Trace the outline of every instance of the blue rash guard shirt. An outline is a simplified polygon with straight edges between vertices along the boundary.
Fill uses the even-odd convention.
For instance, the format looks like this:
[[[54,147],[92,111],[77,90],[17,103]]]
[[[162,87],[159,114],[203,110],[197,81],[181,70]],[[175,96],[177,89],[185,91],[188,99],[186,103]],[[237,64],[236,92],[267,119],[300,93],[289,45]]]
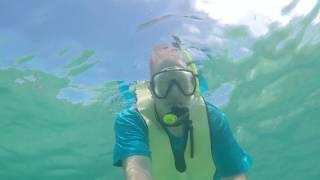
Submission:
[[[235,139],[230,129],[226,115],[215,106],[207,102],[207,108],[210,132],[211,139],[213,139],[211,146],[212,158],[214,161],[216,168],[214,180],[218,180],[224,177],[237,175],[248,171],[251,165],[251,159],[249,155],[243,151]],[[134,155],[141,155],[151,157],[148,142],[148,128],[144,120],[137,110],[134,105],[131,106],[118,113],[114,126],[115,138],[116,142],[114,148],[113,164],[116,166],[122,166],[122,160],[124,160],[128,157]],[[169,134],[169,138],[177,145],[173,148],[176,152],[181,150],[181,148],[186,142],[186,135],[181,138],[177,138]]]

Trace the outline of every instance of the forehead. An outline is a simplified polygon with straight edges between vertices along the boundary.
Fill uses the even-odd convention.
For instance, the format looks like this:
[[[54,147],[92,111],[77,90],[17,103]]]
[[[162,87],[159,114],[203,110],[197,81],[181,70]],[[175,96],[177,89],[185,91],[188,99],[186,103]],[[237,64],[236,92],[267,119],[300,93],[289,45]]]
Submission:
[[[169,68],[176,69],[184,69],[188,70],[186,63],[182,61],[176,61],[166,60],[168,61],[163,61],[163,62],[158,64],[156,67],[156,72],[159,72],[165,69],[171,69]]]
[[[192,76],[189,70],[186,71],[186,70],[176,66],[175,67],[171,67],[165,68],[158,72],[159,73],[154,74],[153,78],[157,80],[162,80],[163,83],[163,80],[175,79],[179,81],[183,81],[190,78]]]
[[[159,72],[164,71],[177,70],[185,70],[187,69],[177,66],[173,66],[171,67],[166,67],[164,68]]]

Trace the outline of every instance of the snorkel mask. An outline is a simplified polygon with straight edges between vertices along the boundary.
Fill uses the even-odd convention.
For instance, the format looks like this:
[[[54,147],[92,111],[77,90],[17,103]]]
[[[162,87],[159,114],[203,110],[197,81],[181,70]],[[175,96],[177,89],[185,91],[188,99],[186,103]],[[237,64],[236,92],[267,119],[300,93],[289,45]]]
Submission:
[[[151,84],[151,89],[153,93],[157,98],[162,99],[166,98],[168,95],[173,86],[175,85],[181,93],[185,96],[190,96],[194,94],[196,90],[197,82],[197,76],[193,72],[189,70],[170,67],[169,67],[159,72],[154,74],[151,79],[150,86]]]

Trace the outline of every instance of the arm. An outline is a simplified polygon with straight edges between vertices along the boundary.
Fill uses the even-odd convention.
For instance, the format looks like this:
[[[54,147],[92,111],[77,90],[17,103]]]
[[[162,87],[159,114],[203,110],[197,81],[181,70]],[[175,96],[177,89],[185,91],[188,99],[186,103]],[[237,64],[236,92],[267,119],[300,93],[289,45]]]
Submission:
[[[127,180],[152,180],[151,173],[151,161],[149,157],[139,155],[135,155],[127,158],[126,159],[124,162],[124,168],[126,179]]]
[[[247,180],[246,176],[244,174],[240,174],[240,175],[228,177],[222,177],[222,180]]]

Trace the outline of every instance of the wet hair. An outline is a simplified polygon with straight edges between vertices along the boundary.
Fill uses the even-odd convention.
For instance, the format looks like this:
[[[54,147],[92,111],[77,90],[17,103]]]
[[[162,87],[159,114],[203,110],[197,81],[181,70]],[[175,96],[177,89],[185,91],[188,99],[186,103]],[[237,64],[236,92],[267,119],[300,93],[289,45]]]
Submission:
[[[165,68],[169,67],[173,67],[175,66],[180,67],[184,69],[188,69],[187,66],[187,64],[180,50],[177,48],[173,46],[165,45],[156,45],[153,49],[150,62],[150,75],[152,76],[153,74],[158,72]]]

